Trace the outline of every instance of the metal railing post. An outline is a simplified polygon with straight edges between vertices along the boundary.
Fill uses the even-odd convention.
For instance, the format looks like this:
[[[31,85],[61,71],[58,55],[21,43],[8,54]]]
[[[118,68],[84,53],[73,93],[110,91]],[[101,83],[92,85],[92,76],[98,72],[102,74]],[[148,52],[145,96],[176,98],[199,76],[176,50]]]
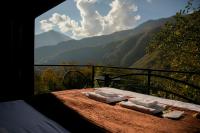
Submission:
[[[148,90],[147,94],[151,95],[150,94],[150,90],[151,80],[151,72],[152,72],[149,68],[148,73],[148,77],[147,81],[148,85],[147,83]]]
[[[104,85],[106,87],[108,87],[110,83],[111,78],[110,80],[109,74],[105,74]]]
[[[95,80],[94,81],[95,75],[95,67],[96,66],[92,65],[92,88],[94,88],[94,84]]]

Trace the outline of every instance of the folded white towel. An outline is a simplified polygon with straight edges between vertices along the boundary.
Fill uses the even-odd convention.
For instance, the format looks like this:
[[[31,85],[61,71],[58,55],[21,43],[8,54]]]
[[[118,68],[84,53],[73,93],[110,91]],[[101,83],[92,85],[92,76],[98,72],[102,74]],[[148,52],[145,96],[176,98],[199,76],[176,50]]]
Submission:
[[[85,95],[92,99],[102,102],[106,103],[110,103],[122,101],[126,99],[124,96],[120,95],[118,95],[115,97],[112,96],[112,97],[105,96],[98,94],[95,92],[89,92],[85,93]]]
[[[163,111],[166,107],[166,105],[160,104],[159,103],[153,107],[146,107],[142,105],[136,104],[130,101],[123,101],[118,104],[121,105],[123,107],[139,111],[144,113],[153,114],[159,113]]]
[[[98,94],[103,95],[101,96],[112,97],[117,97],[118,95],[118,94],[111,92],[106,92],[98,90],[96,90],[95,93]]]
[[[133,103],[129,101],[125,102],[126,101],[123,101],[119,103],[120,105],[120,106],[131,109],[145,113],[151,114],[155,114],[160,112],[161,111],[154,108],[150,108],[140,105]]]
[[[181,117],[184,113],[184,111],[179,111],[173,110],[175,111],[171,111],[162,115],[162,116],[166,118],[177,119]]]
[[[157,101],[145,99],[139,98],[130,98],[129,101],[138,105],[141,105],[147,107],[153,107],[157,105],[159,103]]]

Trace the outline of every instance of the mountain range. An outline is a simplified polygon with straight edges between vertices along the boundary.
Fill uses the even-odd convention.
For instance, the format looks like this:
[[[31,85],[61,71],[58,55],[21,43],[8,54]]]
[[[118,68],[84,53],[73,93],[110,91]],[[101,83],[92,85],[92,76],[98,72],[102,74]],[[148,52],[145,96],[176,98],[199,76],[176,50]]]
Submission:
[[[86,38],[79,40],[73,40],[61,41],[56,45],[39,47],[35,49],[35,64],[57,64],[73,62],[75,64],[81,64],[108,65],[126,67],[143,67],[143,61],[149,68],[147,59],[155,56],[150,56],[145,54],[145,49],[153,35],[158,32],[167,21],[171,21],[174,19],[171,17],[169,18],[164,18],[156,20],[150,20],[144,23],[133,29],[113,33],[113,34],[98,36]]]
[[[72,40],[71,38],[63,34],[62,34],[59,32],[52,30],[50,30],[50,31],[35,35],[35,48],[37,48],[45,46],[49,46],[56,45],[61,42],[66,42],[64,41]]]

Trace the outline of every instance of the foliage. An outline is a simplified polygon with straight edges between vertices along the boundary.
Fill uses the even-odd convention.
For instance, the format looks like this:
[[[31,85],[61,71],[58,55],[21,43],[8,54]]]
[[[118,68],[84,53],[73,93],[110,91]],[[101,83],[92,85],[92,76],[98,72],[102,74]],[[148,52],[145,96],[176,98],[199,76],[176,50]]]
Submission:
[[[160,65],[163,69],[169,69],[187,71],[200,71],[200,41],[199,43],[200,37],[200,8],[192,8],[192,1],[190,0],[184,10],[182,10],[174,16],[175,22],[171,22],[166,23],[163,29],[152,38],[154,39],[151,40],[147,49],[147,52],[150,53],[157,51],[161,51],[160,57],[158,61],[156,63]]]
[[[148,46],[146,50],[148,54],[152,54],[159,51],[159,56],[155,60],[153,66],[159,66],[159,69],[166,69],[182,71],[192,71],[198,73],[200,72],[200,41],[199,43],[200,37],[200,6],[197,8],[193,8],[192,1],[193,0],[189,0],[187,6],[186,4],[185,9],[177,13],[174,17],[174,21],[170,22],[167,22],[160,32],[154,35]],[[200,101],[199,97],[200,91],[186,85],[180,85],[172,83],[168,81],[161,81],[157,79],[152,79],[153,82],[159,81],[157,83],[161,82],[163,86],[166,90],[171,91],[176,93],[193,99],[198,102]],[[199,86],[200,76],[197,74],[181,74],[176,73],[172,74],[165,74],[165,76],[171,77],[177,79],[194,84]]]
[[[83,79],[87,84],[88,82],[87,87],[91,87],[92,70],[90,66],[86,67],[70,66],[66,66],[62,65],[64,66],[55,67],[51,67],[37,68],[36,66],[35,75],[35,94],[48,93],[48,92],[62,90],[67,89],[75,89],[73,88],[74,87],[70,88],[69,85],[66,85],[66,82],[70,84],[72,86],[74,86],[73,83],[75,83],[75,86],[77,88],[82,85],[81,82]],[[82,78],[80,77],[81,75],[82,77]],[[64,78],[65,76],[65,80]],[[66,80],[68,81],[65,81]]]

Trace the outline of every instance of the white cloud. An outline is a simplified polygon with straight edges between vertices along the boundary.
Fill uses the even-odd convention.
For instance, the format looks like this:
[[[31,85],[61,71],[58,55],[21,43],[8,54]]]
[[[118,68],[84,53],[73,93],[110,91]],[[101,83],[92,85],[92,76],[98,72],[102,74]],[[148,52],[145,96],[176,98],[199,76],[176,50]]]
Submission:
[[[60,30],[62,31],[60,32],[67,32],[74,29],[75,28],[77,28],[78,24],[78,23],[73,20],[71,20],[68,16],[64,15],[61,15],[57,13],[54,13],[50,19],[49,17],[49,22],[50,22],[55,25],[57,25]]]
[[[138,10],[137,6],[133,3],[133,0],[114,0],[110,5],[111,9],[107,15],[103,17],[104,24],[104,28],[103,32],[108,33],[108,34],[117,31],[124,30],[132,28],[135,26],[135,22],[140,19],[140,16],[138,15],[135,16],[134,13]]]
[[[45,31],[46,32],[53,29],[54,25],[50,22],[47,20],[41,20],[40,22],[40,26],[41,30]]]
[[[140,15],[136,15],[135,18],[135,20],[140,20],[141,18],[141,16]]]
[[[53,27],[53,25],[57,26],[60,30],[60,31],[65,32],[71,31],[74,37],[76,38],[80,38],[99,35],[108,34],[110,34],[114,32],[122,30],[126,30],[134,27],[137,21],[140,20],[141,16],[137,14],[136,13],[138,9],[139,8],[135,5],[133,0],[113,0],[110,4],[110,9],[107,15],[103,16],[95,9],[95,5],[98,0],[75,0],[77,9],[81,12],[80,13],[81,19],[79,23],[73,20],[68,16],[55,13],[52,16],[49,20],[43,20],[43,24],[45,21],[45,26],[42,26],[42,22],[41,25],[41,29],[45,30]]]

